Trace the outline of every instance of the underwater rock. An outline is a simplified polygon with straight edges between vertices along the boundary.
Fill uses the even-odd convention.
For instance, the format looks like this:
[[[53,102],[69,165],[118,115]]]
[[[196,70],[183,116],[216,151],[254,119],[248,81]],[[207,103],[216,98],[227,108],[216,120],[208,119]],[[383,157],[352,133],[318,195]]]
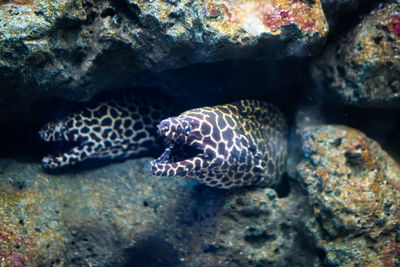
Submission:
[[[196,217],[202,217],[193,227],[186,227],[184,232],[198,231],[190,235],[194,236],[188,246],[184,248],[183,259],[186,266],[312,266],[317,260],[316,252],[308,241],[309,237],[303,226],[309,220],[309,216],[313,216],[311,208],[305,195],[294,186],[288,196],[279,198],[274,189],[258,189],[224,192],[223,196],[217,190],[218,195],[209,189],[201,193],[202,205],[196,212]]]
[[[400,167],[378,144],[359,131],[345,126],[323,125],[325,126],[307,127],[301,130],[302,144],[304,158],[297,167],[298,178],[307,190],[308,197],[320,226],[310,223],[308,229],[315,237],[315,244],[326,252],[326,261],[339,266],[398,266],[400,262]]]
[[[5,93],[27,98],[35,98],[55,96],[75,100],[87,100],[96,93],[107,88],[133,86],[136,75],[145,71],[158,71],[183,67],[193,63],[208,62],[234,58],[267,59],[274,59],[292,55],[307,55],[316,51],[324,42],[328,28],[319,0],[313,1],[287,0],[271,1],[186,1],[132,1],[128,0],[116,1],[58,1],[14,0],[15,1],[0,1],[0,83]]]
[[[73,266],[114,266],[123,261],[123,249],[156,234],[166,232],[168,227],[177,225],[172,212],[180,209],[180,198],[189,198],[189,187],[182,185],[182,180],[174,179],[152,179],[147,175],[149,160],[145,159],[110,165],[99,169],[61,174],[44,173],[39,164],[23,163],[2,159],[0,163],[0,266],[37,266],[41,264]],[[170,260],[179,262],[176,257]]]
[[[330,46],[326,50],[322,58],[318,60],[313,66],[313,77],[323,88],[327,87],[345,103],[361,106],[374,107],[385,107],[400,108],[400,60],[399,56],[400,52],[400,3],[394,2],[383,5],[364,18],[354,30],[349,32],[348,36],[340,39],[337,43]]]
[[[304,266],[310,266],[316,259],[315,251],[306,243],[307,235],[300,223],[313,215],[306,196],[294,186],[287,197],[279,198],[274,190],[258,188],[226,191],[201,186],[182,178],[158,178],[148,176],[149,159],[131,160],[89,170],[72,170],[68,173],[45,173],[39,164],[25,163],[2,159],[0,165],[0,265],[15,266],[61,265],[70,266],[161,266],[237,266],[255,266],[269,264],[279,266],[283,263],[289,265],[299,263]]]

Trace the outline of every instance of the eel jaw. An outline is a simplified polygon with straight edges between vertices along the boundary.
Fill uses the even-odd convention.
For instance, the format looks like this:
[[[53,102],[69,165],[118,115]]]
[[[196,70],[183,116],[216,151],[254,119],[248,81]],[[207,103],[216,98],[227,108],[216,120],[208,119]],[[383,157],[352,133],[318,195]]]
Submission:
[[[43,157],[42,162],[42,166],[47,169],[54,169],[60,167],[58,163],[57,165],[57,160],[55,156],[51,155],[46,155],[48,156]]]
[[[205,156],[204,149],[200,148],[198,145],[178,144],[170,141],[169,144],[161,156],[151,162],[151,174],[155,176],[176,176],[183,177],[188,176],[189,170],[186,166],[194,166],[195,160],[199,160],[203,161]]]
[[[46,126],[39,130],[39,135],[41,139],[47,142],[68,141],[68,138],[66,134],[66,130],[63,121],[58,121],[60,122],[52,123],[48,123]]]
[[[52,154],[49,154],[42,158],[42,166],[47,169],[55,169],[67,165],[65,161],[65,154],[77,147],[82,143],[78,141],[79,137],[77,133],[73,134],[65,128],[65,124],[61,121],[54,123],[50,123],[45,126],[39,130],[39,135],[42,140],[49,143],[56,143],[56,150],[62,152],[56,152]]]

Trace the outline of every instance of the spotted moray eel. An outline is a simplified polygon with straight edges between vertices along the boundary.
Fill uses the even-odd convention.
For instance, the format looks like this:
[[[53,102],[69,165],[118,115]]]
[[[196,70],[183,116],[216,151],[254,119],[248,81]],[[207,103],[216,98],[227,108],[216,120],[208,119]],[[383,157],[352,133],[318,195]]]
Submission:
[[[285,118],[276,106],[255,100],[243,100],[230,104],[193,109],[185,112],[176,117],[172,117],[161,121],[158,127],[158,133],[168,141],[169,145],[161,156],[151,162],[151,173],[156,176],[192,177],[209,186],[226,189],[250,185],[269,186],[278,183],[284,171],[287,154],[287,141],[286,136],[287,128]]]
[[[68,144],[73,147],[64,152],[60,152],[48,155],[42,159],[42,164],[44,168],[53,169],[75,164],[90,159],[120,159],[133,158],[145,156],[156,156],[160,154],[164,148],[164,141],[156,133],[156,126],[164,117],[172,115],[166,98],[153,95],[149,97],[131,93],[123,93],[119,97],[109,98],[98,100],[76,113],[66,116],[64,119],[49,123],[42,128],[39,132],[41,139],[48,142],[63,142]]]

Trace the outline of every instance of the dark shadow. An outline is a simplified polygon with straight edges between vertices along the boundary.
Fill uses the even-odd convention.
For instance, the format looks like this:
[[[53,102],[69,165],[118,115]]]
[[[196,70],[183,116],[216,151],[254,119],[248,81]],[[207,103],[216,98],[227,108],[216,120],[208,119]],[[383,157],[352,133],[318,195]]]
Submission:
[[[276,191],[279,198],[283,198],[288,196],[290,192],[290,187],[289,178],[286,172],[282,176],[280,183],[273,187],[274,190]]]
[[[177,251],[163,238],[153,236],[147,239],[138,241],[134,246],[125,250],[123,256],[126,260],[126,262],[120,266],[122,267],[171,267],[178,266],[180,262],[179,260]]]

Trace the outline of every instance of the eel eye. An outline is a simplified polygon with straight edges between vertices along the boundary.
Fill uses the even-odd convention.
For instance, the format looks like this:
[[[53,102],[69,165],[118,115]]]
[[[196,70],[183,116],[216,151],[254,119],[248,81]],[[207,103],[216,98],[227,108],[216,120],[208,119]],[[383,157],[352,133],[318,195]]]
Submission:
[[[187,126],[184,130],[184,134],[187,135],[189,135],[191,132],[191,130],[189,126]]]

